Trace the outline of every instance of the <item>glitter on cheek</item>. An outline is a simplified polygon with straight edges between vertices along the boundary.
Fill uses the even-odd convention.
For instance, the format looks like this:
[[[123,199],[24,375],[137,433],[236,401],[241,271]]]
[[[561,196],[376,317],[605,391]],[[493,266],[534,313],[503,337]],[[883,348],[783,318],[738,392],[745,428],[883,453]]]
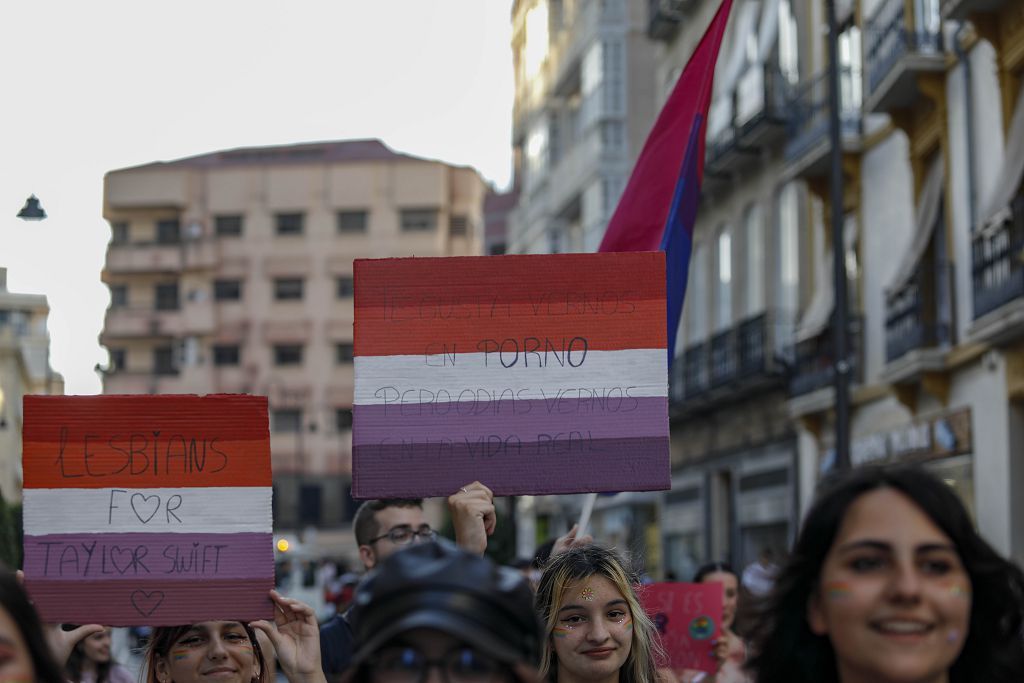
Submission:
[[[956,629],[951,629],[947,635],[947,642],[952,643],[957,643],[960,639],[960,632]]]

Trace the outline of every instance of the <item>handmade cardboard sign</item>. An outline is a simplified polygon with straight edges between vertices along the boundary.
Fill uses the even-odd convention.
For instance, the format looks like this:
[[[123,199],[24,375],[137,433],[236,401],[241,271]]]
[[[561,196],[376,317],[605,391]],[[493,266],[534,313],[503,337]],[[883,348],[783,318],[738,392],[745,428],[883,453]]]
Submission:
[[[715,673],[719,663],[712,653],[713,643],[721,634],[723,584],[710,582],[697,584],[669,582],[653,584],[641,588],[640,598],[645,610],[657,627],[668,662],[659,662],[659,666],[667,666],[675,670],[689,669]]]
[[[621,253],[360,260],[355,261],[355,386],[353,440],[353,496],[360,498],[448,496],[469,481],[480,480],[499,495],[668,489],[670,485],[664,253]]]
[[[25,396],[24,405],[23,456],[24,487],[24,564],[26,587],[44,621],[114,625],[173,625],[208,620],[248,620],[273,617],[268,592],[273,586],[272,496],[267,403],[265,397],[229,395],[193,396],[110,396]]]

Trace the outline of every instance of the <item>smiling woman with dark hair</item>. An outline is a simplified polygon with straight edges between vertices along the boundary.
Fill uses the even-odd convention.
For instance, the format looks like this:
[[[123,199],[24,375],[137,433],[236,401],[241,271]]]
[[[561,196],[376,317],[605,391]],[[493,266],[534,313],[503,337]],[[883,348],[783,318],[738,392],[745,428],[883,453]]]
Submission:
[[[12,573],[3,570],[0,574],[0,653],[0,681],[40,681],[44,683],[64,683],[64,679],[60,668],[51,653],[38,617],[21,585]]]
[[[949,487],[917,467],[880,468],[870,467],[843,474],[824,484],[805,521],[790,560],[780,574],[755,630],[755,656],[751,665],[761,683],[1020,683],[1024,678],[1024,573],[999,555],[977,534],[966,510]]]

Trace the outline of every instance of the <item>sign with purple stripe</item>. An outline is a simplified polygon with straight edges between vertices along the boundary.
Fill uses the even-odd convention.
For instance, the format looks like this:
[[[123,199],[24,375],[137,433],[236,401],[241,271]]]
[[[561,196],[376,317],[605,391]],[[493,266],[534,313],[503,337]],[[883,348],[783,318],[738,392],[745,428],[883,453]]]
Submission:
[[[480,480],[498,495],[539,494],[668,489],[669,455],[664,255],[656,253],[357,260],[355,266],[355,378],[353,420],[353,495],[358,498],[421,497],[447,495],[468,481]]]
[[[274,584],[271,475],[267,402],[262,396],[166,396],[121,396],[25,397],[23,440],[24,498],[24,566],[26,587],[43,621],[58,623],[99,623],[112,626],[165,626],[209,620],[250,620],[272,618],[273,606],[268,593]]]

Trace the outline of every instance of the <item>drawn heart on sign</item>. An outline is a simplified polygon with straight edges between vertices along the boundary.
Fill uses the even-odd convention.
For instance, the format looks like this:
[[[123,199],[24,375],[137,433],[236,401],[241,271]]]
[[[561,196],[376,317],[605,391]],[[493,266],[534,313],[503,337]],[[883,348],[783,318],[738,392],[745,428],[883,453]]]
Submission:
[[[160,496],[156,494],[147,496],[141,493],[134,493],[131,498],[131,506],[136,515],[140,520],[144,524],[148,523],[155,515],[159,509],[160,505]],[[143,512],[151,501],[153,501],[152,509],[146,517],[139,510],[136,500],[141,501]]]
[[[121,548],[115,545],[110,547],[109,555],[113,566],[121,575],[125,574],[132,565],[134,553],[131,548]],[[123,566],[118,559],[127,554],[127,560]]]
[[[141,590],[136,590],[131,593],[130,599],[133,606],[142,616],[147,617],[151,616],[164,600],[165,594],[163,591],[157,590],[149,592]]]

